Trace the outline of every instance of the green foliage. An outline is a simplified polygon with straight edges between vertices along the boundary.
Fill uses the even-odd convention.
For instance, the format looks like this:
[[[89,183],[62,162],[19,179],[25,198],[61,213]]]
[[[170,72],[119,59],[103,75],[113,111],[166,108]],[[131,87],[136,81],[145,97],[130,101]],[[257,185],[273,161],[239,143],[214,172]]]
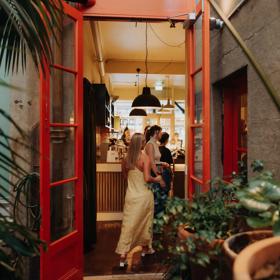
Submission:
[[[252,169],[255,174],[248,182],[249,183],[243,185],[237,184],[233,182],[234,187],[237,189],[236,194],[237,198],[239,199],[239,203],[238,207],[247,209],[246,216],[246,221],[250,227],[255,228],[272,227],[274,235],[280,235],[280,220],[279,216],[280,206],[280,183],[273,178],[273,174],[269,171],[264,171],[264,166],[262,162],[257,160],[252,163]]]
[[[27,50],[29,50],[35,65],[38,68],[43,65],[45,59],[48,62],[52,61],[53,56],[51,46],[50,34],[56,39],[55,28],[60,28],[61,18],[61,13],[63,9],[61,0],[43,0],[39,1],[35,0],[0,0],[0,65],[4,64],[6,73],[17,72],[20,65],[24,71],[26,67]]]
[[[205,267],[215,258],[221,253],[221,245],[215,241],[218,239],[224,239],[228,237],[234,228],[235,222],[235,215],[237,211],[235,207],[230,207],[229,201],[232,199],[232,190],[222,180],[216,179],[211,182],[212,189],[209,192],[196,194],[191,201],[175,197],[169,198],[166,204],[165,212],[160,213],[154,221],[154,230],[159,239],[155,245],[160,249],[168,251],[171,268],[167,275],[167,279],[175,279],[174,277],[180,276],[183,279],[191,279],[191,273],[190,268],[192,264]],[[177,236],[178,229],[181,225],[188,231],[193,235],[184,240],[180,240]],[[213,275],[211,279],[220,279],[217,277]]]
[[[0,115],[8,119],[24,140],[20,141],[8,136],[0,128],[0,174],[1,182],[7,182],[9,189],[0,184],[0,193],[1,199],[7,203],[3,205],[0,203],[0,207],[4,207],[0,213],[0,275],[4,277],[3,279],[22,279],[22,257],[31,257],[40,255],[40,247],[43,243],[38,237],[38,223],[40,223],[40,216],[39,205],[33,203],[29,206],[26,202],[28,201],[28,194],[32,188],[38,188],[39,184],[39,175],[35,173],[31,174],[22,166],[29,166],[28,161],[18,153],[13,150],[11,143],[17,144],[30,150],[33,149],[26,144],[28,139],[24,132],[23,132],[12,118],[0,110]],[[31,221],[27,214],[28,211],[32,211],[34,222],[31,227],[26,225],[23,220]],[[4,150],[9,152],[11,156],[7,156]],[[21,200],[21,194],[25,198]],[[18,180],[16,183],[14,179]]]
[[[62,0],[0,0],[0,66],[4,65],[5,70],[7,74],[16,72],[20,69],[25,70],[26,66],[27,50],[31,55],[31,57],[38,70],[43,64],[52,62],[53,57],[51,36],[58,43],[57,31],[61,31],[63,11]],[[42,244],[42,242],[33,231],[37,227],[40,219],[37,216],[36,221],[30,229],[21,223],[20,219],[16,219],[15,214],[27,206],[19,200],[20,195],[19,190],[24,190],[24,180],[29,180],[33,178],[23,166],[29,165],[24,157],[16,152],[11,147],[11,143],[27,148],[31,148],[26,143],[28,139],[17,123],[4,111],[0,108],[0,115],[10,121],[14,128],[22,136],[22,141],[5,134],[0,127],[0,180],[6,184],[0,183],[0,198],[8,204],[8,209],[12,209],[11,205],[15,205],[12,213],[5,208],[6,214],[0,214],[0,271],[1,279],[21,279],[22,277],[19,266],[22,256],[31,257],[35,255],[39,255],[39,249]],[[8,84],[0,79],[0,85],[18,90],[18,88]],[[21,185],[16,183],[10,177],[20,180]],[[17,189],[17,196],[12,192],[12,188]],[[8,151],[11,156],[6,156]],[[19,206],[14,203],[19,201]],[[34,204],[31,209],[34,211]],[[4,175],[8,172],[8,176]]]

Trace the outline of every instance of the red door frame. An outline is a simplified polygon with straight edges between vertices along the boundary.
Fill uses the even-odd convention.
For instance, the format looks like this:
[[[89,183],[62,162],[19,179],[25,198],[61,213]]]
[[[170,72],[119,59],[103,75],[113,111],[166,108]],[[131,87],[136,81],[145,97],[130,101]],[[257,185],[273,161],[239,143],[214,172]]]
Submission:
[[[209,182],[211,174],[210,157],[210,78],[210,28],[209,24],[210,12],[210,6],[208,0],[200,0],[195,8],[196,20],[202,15],[202,65],[197,67],[195,65],[195,24],[190,26],[187,32],[188,52],[187,56],[188,60],[188,104],[189,108],[188,115],[188,188],[188,197],[191,198],[195,191],[195,184],[201,185],[201,191],[207,191],[209,188]],[[194,163],[194,156],[195,152],[194,141],[194,130],[197,128],[202,128],[202,142],[203,146],[202,151],[202,161],[203,171],[202,178],[198,178],[195,176]],[[202,73],[202,110],[203,122],[199,124],[195,123],[194,119],[195,111],[195,78],[198,73]]]
[[[41,160],[40,164],[41,182],[41,195],[42,223],[40,235],[43,240],[45,240],[49,248],[47,252],[42,251],[41,264],[41,279],[58,279],[52,274],[56,273],[56,269],[64,269],[55,265],[55,254],[66,248],[75,241],[77,241],[78,247],[79,262],[73,270],[60,279],[82,279],[83,270],[82,245],[83,236],[82,231],[82,182],[83,156],[82,158],[83,113],[82,94],[77,95],[76,124],[51,124],[49,117],[50,110],[49,97],[50,85],[49,83],[50,75],[48,67],[46,67],[46,76],[42,77],[41,90],[41,109],[40,144]],[[189,154],[188,158],[189,170],[189,187],[188,191],[189,195],[193,193],[193,182],[196,181],[203,186],[204,191],[207,189],[207,182],[210,177],[210,97],[209,74],[210,69],[209,60],[209,2],[201,0],[196,7],[197,16],[201,12],[203,15],[203,61],[201,69],[194,69],[194,34],[192,26],[187,33],[188,42],[190,43],[189,52],[187,55],[189,62],[189,76],[188,74],[189,85],[188,94],[190,109],[189,121],[192,121],[189,126],[188,130],[189,140]],[[150,20],[166,20],[170,18],[181,21],[185,19],[184,15],[194,10],[195,5],[194,1],[180,0],[156,0],[151,2],[151,0],[143,0],[139,6],[139,0],[124,0],[120,1],[110,0],[97,0],[96,5],[83,11],[84,18],[96,17],[117,19],[134,18],[140,18]],[[50,184],[50,164],[49,160],[50,144],[50,126],[68,126],[76,128],[76,149],[75,153],[76,159],[76,177],[64,180]],[[50,188],[57,186],[59,184],[68,182],[73,179],[76,183],[75,204],[76,210],[75,214],[77,230],[71,233],[55,242],[51,243],[50,238]],[[204,118],[203,129],[203,176],[202,180],[198,179],[193,176],[193,129],[195,126],[193,122],[194,103],[193,96],[193,81],[196,71],[202,71],[203,75],[203,114]],[[68,69],[60,65],[54,65],[53,67],[76,74],[76,88],[77,92],[82,92],[82,51],[77,53],[76,60],[77,69]],[[65,3],[65,11],[77,18],[78,22],[76,31],[78,36],[82,36],[82,17],[78,11]],[[76,37],[76,46],[82,50],[82,39]],[[69,257],[64,259],[64,263],[68,262]],[[158,7],[162,7],[161,11]]]
[[[40,238],[46,242],[47,247],[47,251],[41,249],[40,274],[40,279],[44,280],[63,279],[82,279],[83,275],[83,179],[83,90],[82,78],[83,76],[83,64],[82,48],[83,20],[81,12],[67,4],[63,3],[65,13],[76,22],[75,31],[75,68],[69,68],[55,64],[50,66],[46,65],[45,70],[45,75],[41,73],[40,100],[41,105],[40,110],[40,174],[41,178],[40,183],[40,203],[42,216],[40,234]],[[73,127],[75,130],[75,173],[73,177],[64,179],[56,182],[50,182],[50,127]],[[75,182],[75,230],[59,239],[53,242],[51,241],[50,226],[50,189],[60,186],[68,182]],[[50,123],[50,68],[61,70],[75,75],[75,88],[74,109],[75,123]],[[71,255],[75,255],[76,253],[77,257],[72,258]]]
[[[247,77],[246,72],[242,71],[239,74],[232,78],[227,82],[223,85],[224,115],[224,121],[223,126],[224,132],[223,147],[224,145],[223,168],[223,175],[226,180],[230,179],[233,172],[238,172],[238,164],[239,158],[238,154],[241,152],[247,153],[247,148],[239,147],[239,130],[240,126],[239,117],[241,105],[241,96],[247,93]]]
[[[186,13],[192,12],[195,6],[194,4],[194,0],[142,0],[123,0],[119,1],[113,0],[96,0],[95,5],[89,8],[82,9],[83,14],[85,18],[109,18],[117,20],[118,19],[127,19],[131,18],[140,19],[162,20],[166,20],[169,18],[182,21],[186,19]]]

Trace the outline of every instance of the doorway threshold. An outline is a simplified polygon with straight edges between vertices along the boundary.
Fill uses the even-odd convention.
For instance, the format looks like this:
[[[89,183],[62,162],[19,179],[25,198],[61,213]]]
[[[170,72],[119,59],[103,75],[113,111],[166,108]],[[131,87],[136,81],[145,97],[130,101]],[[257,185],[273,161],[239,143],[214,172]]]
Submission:
[[[128,274],[122,275],[115,275],[97,276],[87,276],[82,279],[87,280],[150,280],[163,279],[164,275],[163,273],[143,273],[139,274],[132,274],[126,275]]]

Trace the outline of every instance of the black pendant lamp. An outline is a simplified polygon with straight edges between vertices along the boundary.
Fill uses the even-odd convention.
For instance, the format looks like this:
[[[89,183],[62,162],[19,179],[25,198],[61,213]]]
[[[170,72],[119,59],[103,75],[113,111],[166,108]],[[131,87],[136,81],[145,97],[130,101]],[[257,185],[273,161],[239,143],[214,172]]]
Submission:
[[[136,116],[134,117],[141,116],[139,117],[147,116],[147,115],[146,111],[142,109],[135,108],[130,112],[129,116]],[[137,91],[139,97],[139,74],[141,69],[139,68],[136,69],[137,73],[137,83],[138,89]]]
[[[134,99],[132,104],[132,108],[143,109],[160,109],[161,107],[161,105],[159,99],[155,96],[151,94],[151,89],[147,85],[148,68],[147,65],[148,54],[147,39],[147,22],[146,25],[145,35],[146,41],[146,50],[145,65],[146,69],[145,86],[143,89],[142,94],[138,96]]]
[[[147,114],[145,110],[141,109],[134,108],[134,110],[133,108],[129,115],[130,116],[147,116]]]

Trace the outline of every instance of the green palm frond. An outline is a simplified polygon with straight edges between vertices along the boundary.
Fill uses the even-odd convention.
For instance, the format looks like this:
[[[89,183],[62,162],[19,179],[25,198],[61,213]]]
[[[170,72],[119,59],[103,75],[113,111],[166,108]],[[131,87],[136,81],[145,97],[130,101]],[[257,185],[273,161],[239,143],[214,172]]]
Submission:
[[[63,12],[62,0],[0,0],[0,65],[4,65],[6,74],[10,73],[17,72],[20,66],[24,70],[26,67],[26,62],[27,50],[31,52],[32,59],[37,69],[43,65],[44,61],[50,63],[53,59],[51,44],[51,36],[56,40],[55,31],[57,29],[61,29],[61,16]]]

